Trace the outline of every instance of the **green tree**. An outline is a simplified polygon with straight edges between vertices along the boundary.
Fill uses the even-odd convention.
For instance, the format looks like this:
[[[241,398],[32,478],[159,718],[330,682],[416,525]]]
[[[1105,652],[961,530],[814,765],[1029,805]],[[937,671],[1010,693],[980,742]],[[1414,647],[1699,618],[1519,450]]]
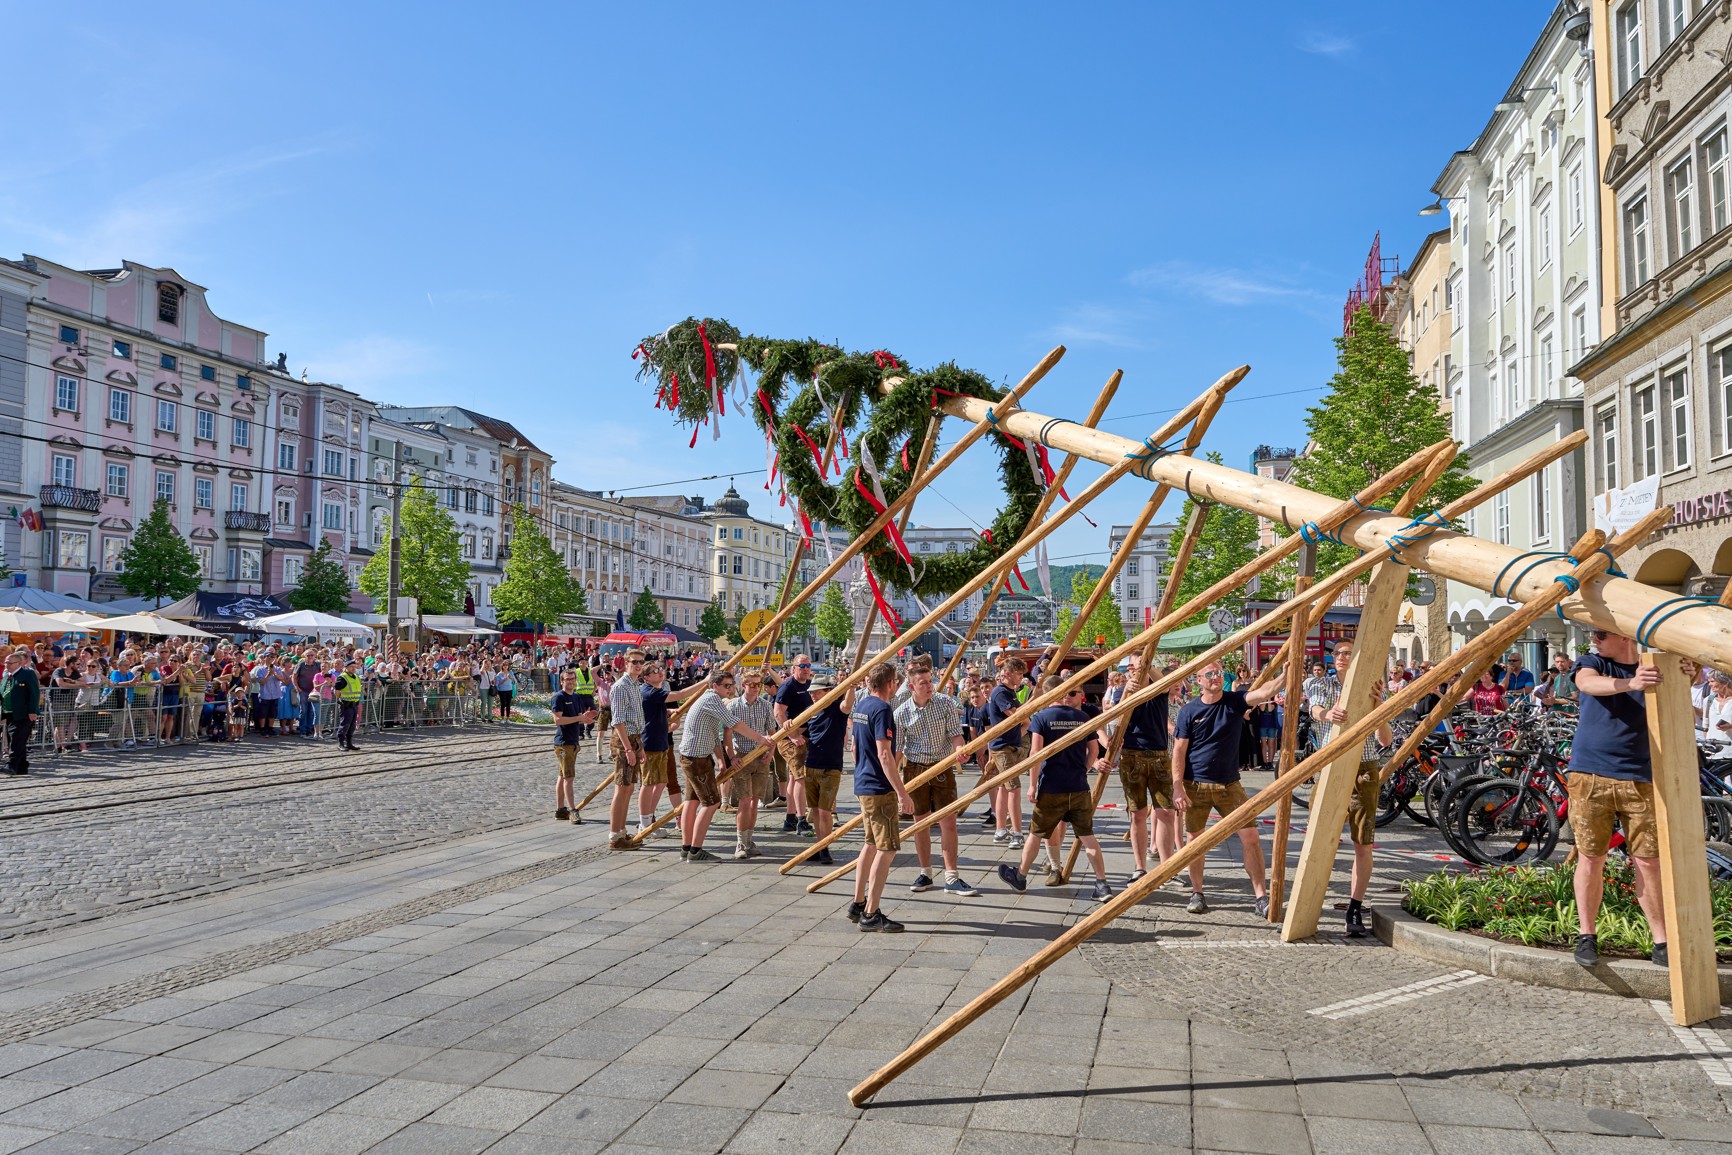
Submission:
[[[1187,604],[1203,591],[1251,560],[1257,553],[1259,526],[1257,515],[1225,505],[1208,505],[1204,511],[1207,518],[1179,584],[1174,606]],[[1234,590],[1216,602],[1202,607],[1181,625],[1187,626],[1204,622],[1210,610],[1220,606],[1239,612],[1243,608],[1244,590]],[[1198,516],[1199,503],[1188,499],[1182,509],[1180,527],[1189,527],[1192,517]],[[1218,464],[1223,460],[1219,452],[1210,452],[1207,459]]]
[[[847,645],[853,634],[853,619],[841,587],[840,583],[832,581],[825,588],[820,605],[815,615],[815,627],[818,638],[834,648]]]
[[[745,611],[742,609],[727,617],[726,637],[731,644],[737,647],[743,646],[746,640],[742,626]]]
[[[783,635],[787,638],[806,640],[815,636],[816,608],[812,599],[808,599],[789,615],[782,628]],[[805,591],[803,585],[792,593],[796,596]]]
[[[202,580],[199,561],[190,546],[172,524],[166,499],[157,499],[149,516],[140,522],[120,558],[122,570],[118,580],[132,596],[152,598],[158,608],[166,601],[178,600],[198,591]]]
[[[728,634],[728,620],[718,595],[703,609],[698,622],[696,632],[714,645],[717,640]]]
[[[1349,332],[1335,339],[1339,368],[1329,383],[1330,390],[1319,405],[1308,410],[1306,425],[1311,444],[1295,463],[1290,482],[1344,501],[1421,449],[1451,437],[1449,421],[1439,410],[1439,396],[1413,376],[1408,353],[1400,347],[1390,327],[1378,320],[1368,306],[1355,312]],[[1459,455],[1416,507],[1416,516],[1429,513],[1466,493],[1475,484],[1467,472],[1467,459]],[[1317,574],[1321,578],[1361,555],[1351,546],[1323,543],[1318,547]],[[1379,500],[1391,508],[1409,486],[1405,485]]]
[[[627,619],[628,624],[635,630],[644,631],[659,630],[666,624],[665,615],[650,590],[645,586],[635,600]]]
[[[1081,647],[1093,646],[1096,636],[1104,636],[1109,647],[1116,647],[1125,641],[1121,610],[1110,587],[1078,635],[1077,645]],[[1057,611],[1054,632],[1055,638],[1063,638],[1068,632],[1077,615],[1098,584],[1098,578],[1085,568],[1078,568],[1071,576],[1070,600]]]
[[[535,624],[538,633],[547,627],[560,624],[567,615],[587,613],[587,598],[581,584],[573,577],[545,534],[519,504],[512,512],[513,537],[510,555],[505,564],[503,581],[493,590],[492,601],[500,621],[524,621]]]
[[[351,588],[342,565],[331,557],[331,546],[328,538],[321,535],[312,555],[308,559],[297,586],[286,597],[288,604],[295,609],[308,610],[335,615],[347,611]]]
[[[405,489],[401,505],[400,564],[399,595],[417,598],[421,614],[455,613],[461,608],[469,579],[469,567],[462,555],[460,536],[452,517],[437,501],[432,488],[414,479]],[[361,591],[375,600],[377,611],[384,612],[389,590],[389,550],[381,547],[368,562],[357,582]],[[388,533],[396,528],[387,524]]]

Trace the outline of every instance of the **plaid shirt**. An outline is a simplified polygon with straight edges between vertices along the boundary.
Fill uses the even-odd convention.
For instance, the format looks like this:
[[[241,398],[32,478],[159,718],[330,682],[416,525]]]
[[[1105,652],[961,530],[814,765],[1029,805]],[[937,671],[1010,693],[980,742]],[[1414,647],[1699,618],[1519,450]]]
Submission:
[[[622,726],[628,736],[641,736],[645,728],[645,719],[643,709],[640,682],[628,676],[622,676],[614,683],[609,692],[609,702],[612,713],[612,726]]]
[[[683,717],[677,751],[680,756],[697,758],[713,756],[724,732],[737,724],[738,720],[726,701],[712,689],[706,689]]]
[[[748,703],[743,695],[730,700],[726,704],[737,722],[742,722],[766,736],[774,732],[773,699],[761,693],[755,701]],[[756,742],[742,734],[735,734],[734,739],[735,753],[746,755],[758,747]]]
[[[895,706],[893,716],[896,728],[895,744],[897,752],[910,761],[926,765],[934,764],[954,750],[953,738],[964,736],[965,730],[961,707],[955,699],[935,692],[924,707],[917,705],[911,697]]]
[[[1307,695],[1307,707],[1320,707],[1326,712],[1337,704],[1342,688],[1341,683],[1332,679],[1326,679],[1317,684]],[[1361,761],[1373,761],[1377,759],[1378,747],[1374,730],[1366,739],[1361,755]],[[1324,730],[1324,745],[1333,740],[1342,727],[1331,723],[1322,723]]]

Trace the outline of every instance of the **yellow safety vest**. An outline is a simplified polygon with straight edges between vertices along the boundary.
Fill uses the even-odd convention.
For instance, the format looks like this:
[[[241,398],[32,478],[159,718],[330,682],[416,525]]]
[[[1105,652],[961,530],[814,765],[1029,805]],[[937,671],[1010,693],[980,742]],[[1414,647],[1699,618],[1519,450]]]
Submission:
[[[594,696],[594,683],[587,667],[577,665],[570,668],[575,672],[576,689],[577,693]]]
[[[346,702],[359,702],[363,695],[363,683],[360,677],[346,673],[339,675],[337,690],[339,700]]]

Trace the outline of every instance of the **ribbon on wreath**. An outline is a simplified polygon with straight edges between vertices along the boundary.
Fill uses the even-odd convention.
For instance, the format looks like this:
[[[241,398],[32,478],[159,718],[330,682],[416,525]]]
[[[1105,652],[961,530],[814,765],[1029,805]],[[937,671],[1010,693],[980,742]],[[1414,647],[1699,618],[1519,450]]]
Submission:
[[[871,592],[877,607],[885,622],[893,628],[894,634],[899,635],[902,631],[902,620],[886,599],[876,577],[869,564],[865,568],[865,572]]]
[[[895,356],[884,350],[876,350],[871,354],[878,368],[901,369],[901,364]]]
[[[859,466],[855,471],[855,484],[857,489],[880,516],[887,510],[881,475],[867,444],[862,441]],[[898,555],[908,568],[911,578],[914,573],[912,556],[893,518],[884,527]],[[866,471],[872,482],[869,490],[862,482],[859,474]]]
[[[806,445],[812,454],[815,464],[819,470],[821,479],[827,478],[828,471],[822,450],[806,430],[797,423],[791,426],[797,435]]]
[[[1019,565],[1013,562],[1012,571],[1023,590],[1027,592],[1030,588],[1020,569]],[[981,535],[989,544],[994,544],[994,538],[992,529],[984,529]],[[1015,591],[1007,575],[1004,579],[1005,592],[1010,593],[1014,595]]]

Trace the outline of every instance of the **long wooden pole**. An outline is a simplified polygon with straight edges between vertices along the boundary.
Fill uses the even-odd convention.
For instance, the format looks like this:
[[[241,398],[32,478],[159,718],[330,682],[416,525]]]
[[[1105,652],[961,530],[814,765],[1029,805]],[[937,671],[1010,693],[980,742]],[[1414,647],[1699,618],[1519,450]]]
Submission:
[[[934,410],[934,416],[929,422],[911,477],[911,482],[922,475],[931,459],[942,417]],[[866,610],[860,639],[854,657],[854,665],[858,665],[863,660],[873,627],[879,614],[876,602]],[[914,505],[911,501],[901,512],[898,519],[898,532],[906,532],[911,520]]]
[[[1290,620],[1284,688],[1284,708],[1277,774],[1291,770],[1297,761],[1297,735],[1299,711],[1305,708],[1302,698],[1302,687],[1312,608],[1307,601]],[[1268,922],[1281,922],[1284,899],[1287,851],[1291,822],[1292,800],[1289,794],[1278,802],[1271,849]],[[1313,582],[1314,549],[1307,549],[1302,556],[1301,573],[1295,578],[1294,599],[1302,599]],[[1317,607],[1317,616],[1320,621],[1328,607]]]
[[[1081,683],[1142,645],[1147,634],[1161,635],[1212,602],[1305,544],[1297,535],[1287,539],[1201,593],[1192,600],[1135,637],[1074,674],[1067,685]],[[1581,431],[1541,450],[1444,507],[1437,515],[1447,521],[1496,496],[1581,445],[1587,436]],[[1438,453],[1455,453],[1455,442],[1445,441],[1421,451],[1322,518],[1318,525],[1329,532],[1345,518],[1403,484],[1416,473],[1423,473]],[[1216,658],[1287,620],[1299,607],[1292,598],[1183,665],[1156,685],[1168,688]],[[902,838],[925,829],[944,817],[961,812],[975,800],[1024,772],[1015,766],[985,780],[944,808],[919,819],[901,831]],[[1388,553],[1387,546],[1347,564],[1307,594],[1315,604],[1329,605],[1347,585],[1378,563]],[[1035,695],[1014,714],[959,750],[959,758],[1022,723],[1024,719],[1067,692],[1063,686],[1048,693]],[[1147,701],[1150,695],[1146,689],[1128,697],[1096,719],[1099,726],[1128,711],[1126,703]],[[853,871],[853,864],[846,864],[808,886],[812,893]]]
[[[1127,453],[1143,456],[1135,473],[1146,480],[1186,486],[1188,495],[1246,510],[1295,529],[1326,516],[1333,500],[1289,483],[1253,475],[1182,454],[1151,453],[1142,443],[1021,409],[1000,425],[1019,438],[1034,438],[1047,446],[1105,462],[1119,461]],[[1483,589],[1522,570],[1524,551],[1440,528],[1405,546],[1402,556],[1414,567]],[[1562,602],[1564,616],[1583,625],[1633,637],[1647,614],[1672,596],[1631,579],[1602,575]],[[1686,655],[1713,668],[1732,668],[1732,611],[1707,605],[1666,618],[1654,631],[1653,648]],[[1344,542],[1365,551],[1378,550],[1391,535],[1410,527],[1408,520],[1369,510],[1349,520],[1339,531]],[[1507,593],[1516,602],[1527,602],[1550,592],[1535,570],[1520,578]],[[956,416],[975,420],[984,410],[984,404],[967,398],[944,398],[939,405]]]
[[[1019,727],[1038,710],[1064,696],[1070,686],[1078,685],[1147,644],[1147,638],[1160,636],[1219,597],[1279,562],[1303,544],[1297,535],[1283,541],[1194,597],[1191,602],[1162,618],[1132,638],[1073,673],[1070,679],[1051,691],[1038,692],[1008,717],[964,745],[956,755],[961,760],[999,735]],[[1374,501],[1422,471],[1438,452],[1452,452],[1454,443],[1446,441],[1419,451],[1401,465],[1325,515],[1321,526],[1327,531],[1369,501]],[[927,828],[946,815],[958,813],[992,789],[1015,780],[1021,771],[1012,768],[989,778],[935,813],[919,818],[901,832],[903,838]],[[1281,622],[1293,610],[1289,604],[1218,644],[1204,655],[1209,658]],[[1331,597],[1358,573],[1373,565],[1375,556],[1350,563],[1330,579],[1333,585],[1326,590]],[[849,862],[808,886],[808,892],[815,892],[851,872],[856,864]],[[1124,701],[1147,699],[1141,694],[1126,699],[1096,719],[1102,725],[1124,712]],[[1181,669],[1186,675],[1204,664],[1201,657]],[[1474,503],[1464,496],[1464,507]]]
[[[1314,753],[1191,841],[1173,858],[1130,885],[1060,935],[1012,973],[989,988],[851,1090],[851,1104],[861,1107],[883,1088],[983,1014],[1129,910],[1247,824],[1317,771],[1317,764],[1335,756],[1326,750]],[[1336,741],[1350,748],[1444,680],[1449,670],[1439,666],[1394,695],[1346,730]],[[1669,518],[1671,511],[1664,508],[1571,571],[1554,563],[1545,565],[1548,586],[1561,569],[1580,581],[1604,572],[1615,556],[1649,535]],[[1501,646],[1508,639],[1518,636],[1531,622],[1570,596],[1566,585],[1559,584],[1494,626],[1466,649],[1486,643]],[[1091,731],[1076,730],[1053,745],[1054,749],[1090,738]]]

